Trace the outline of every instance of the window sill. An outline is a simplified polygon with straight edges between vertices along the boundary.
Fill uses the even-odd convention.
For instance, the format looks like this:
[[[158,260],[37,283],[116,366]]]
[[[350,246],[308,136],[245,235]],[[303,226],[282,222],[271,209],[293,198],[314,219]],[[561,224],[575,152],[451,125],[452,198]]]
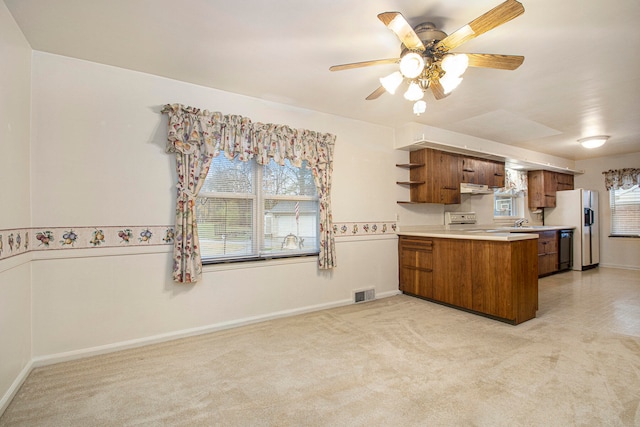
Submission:
[[[282,265],[304,263],[310,263],[317,264],[318,260],[318,254],[315,253],[290,256],[286,256],[269,258],[253,258],[218,261],[207,261],[203,260],[203,273],[218,271],[241,269],[267,267]]]

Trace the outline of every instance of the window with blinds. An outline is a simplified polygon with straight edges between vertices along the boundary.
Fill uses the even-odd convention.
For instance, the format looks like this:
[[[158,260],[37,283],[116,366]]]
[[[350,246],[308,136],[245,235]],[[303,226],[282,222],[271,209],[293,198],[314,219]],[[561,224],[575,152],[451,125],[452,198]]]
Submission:
[[[626,190],[621,188],[615,190],[613,189],[609,190],[610,196],[611,224],[611,235],[625,237],[640,237],[640,187],[636,185]]]
[[[292,166],[287,159],[283,167],[272,161],[267,165],[260,165],[252,160],[246,162],[229,160],[222,154],[214,158],[203,186],[197,198],[196,215],[202,258],[204,263],[210,262],[273,258],[319,253],[318,198],[312,171],[306,167],[306,162],[299,168]]]

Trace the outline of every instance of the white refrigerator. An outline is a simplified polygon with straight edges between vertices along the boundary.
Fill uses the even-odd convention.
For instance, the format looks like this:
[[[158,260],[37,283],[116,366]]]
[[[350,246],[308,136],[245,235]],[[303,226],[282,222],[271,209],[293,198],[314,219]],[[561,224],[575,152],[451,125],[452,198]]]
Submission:
[[[556,192],[556,208],[545,209],[545,225],[574,226],[573,241],[573,270],[586,270],[597,266],[599,262],[599,225],[598,202],[598,192],[594,190],[577,189]]]

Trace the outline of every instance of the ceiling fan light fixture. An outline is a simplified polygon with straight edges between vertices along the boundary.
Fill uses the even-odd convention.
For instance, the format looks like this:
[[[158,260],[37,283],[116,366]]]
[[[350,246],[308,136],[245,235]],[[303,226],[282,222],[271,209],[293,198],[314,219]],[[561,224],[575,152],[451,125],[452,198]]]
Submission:
[[[440,84],[443,86],[444,94],[448,94],[452,91],[459,86],[463,79],[462,77],[454,76],[449,74],[445,74],[440,80]]]
[[[400,63],[400,71],[405,77],[410,78],[415,78],[421,74],[425,64],[423,57],[419,53],[415,52],[408,52],[401,58]]]
[[[466,70],[468,66],[468,56],[465,54],[448,54],[444,56],[441,64],[441,68],[449,75],[452,75],[456,77],[460,77]]]
[[[596,135],[598,136],[593,136],[579,139],[578,142],[584,147],[590,149],[597,148],[605,144],[609,137],[608,135]]]
[[[418,100],[418,101],[414,103],[413,110],[414,114],[418,116],[426,111],[426,102],[423,100]]]
[[[379,79],[381,84],[387,92],[391,94],[395,94],[395,92],[404,79],[402,75],[399,71],[397,71]]]
[[[410,101],[417,101],[423,98],[424,97],[424,93],[420,87],[416,82],[411,82],[408,89],[407,90],[404,94],[404,98]]]

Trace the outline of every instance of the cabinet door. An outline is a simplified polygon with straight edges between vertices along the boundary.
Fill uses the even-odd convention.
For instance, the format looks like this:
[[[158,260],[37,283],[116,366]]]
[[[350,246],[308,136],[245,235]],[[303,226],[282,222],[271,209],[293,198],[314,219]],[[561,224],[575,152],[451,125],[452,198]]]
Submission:
[[[471,240],[447,239],[434,239],[434,252],[433,299],[446,303],[465,308],[472,309],[472,271]]]
[[[487,164],[487,185],[492,188],[503,188],[505,185],[505,167],[504,163],[490,161]]]
[[[434,150],[434,169],[433,174],[435,189],[439,199],[437,203],[448,204],[459,204],[461,199],[460,194],[461,171],[460,156],[453,154]]]
[[[573,190],[574,188],[574,176],[569,174],[557,173],[556,177],[557,179],[557,189],[558,191],[569,190]]]
[[[539,170],[537,171],[528,171],[528,180],[529,184],[528,191],[528,196],[529,208],[554,207],[556,206],[556,200],[555,196],[557,183],[554,172]]]
[[[514,292],[511,252],[511,242],[482,241],[472,241],[473,265],[473,284],[472,309],[476,311],[510,320],[515,320]]]
[[[462,157],[461,159],[462,175],[461,182],[475,184],[481,184],[477,178],[479,177],[478,170],[477,171],[478,166],[477,162],[475,158],[467,157]]]
[[[401,236],[399,243],[399,260],[400,264],[399,275],[399,287],[401,291],[412,294],[428,298],[432,298],[432,272],[433,264],[432,241],[427,239],[412,238],[408,238]]]
[[[538,247],[538,266],[539,268],[538,275],[541,276],[547,275],[558,271],[559,266],[557,234],[557,231],[539,232]]]

